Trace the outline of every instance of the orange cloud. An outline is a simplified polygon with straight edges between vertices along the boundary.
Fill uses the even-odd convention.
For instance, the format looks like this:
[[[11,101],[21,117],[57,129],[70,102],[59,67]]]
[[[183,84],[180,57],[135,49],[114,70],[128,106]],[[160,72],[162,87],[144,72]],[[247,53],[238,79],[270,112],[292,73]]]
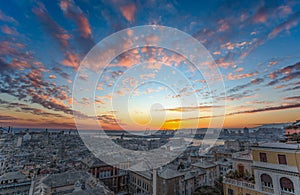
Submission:
[[[136,6],[133,4],[128,4],[130,5],[121,6],[120,9],[122,14],[127,21],[132,22],[136,19],[134,17],[136,10]]]
[[[234,75],[231,73],[229,73],[227,78],[230,80],[238,80],[251,77],[257,75],[257,72],[253,72],[255,73],[251,73],[239,74]]]
[[[74,67],[72,68],[77,69],[79,65],[80,61],[80,59],[78,55],[74,53],[68,52],[66,52],[65,57],[65,58],[61,63],[66,66],[70,67]]]
[[[81,9],[77,6],[75,4],[73,1],[61,0],[59,5],[61,9],[67,16],[75,21],[81,33],[82,37],[86,38],[91,37],[92,31],[88,20],[84,15]]]
[[[50,80],[51,79],[55,79],[57,77],[54,75],[49,75]]]
[[[82,36],[85,38],[89,37],[90,35],[91,37],[91,33],[92,33],[90,25],[87,19],[87,18],[82,15],[81,14],[78,18],[78,21],[77,21],[79,28],[82,33]]]

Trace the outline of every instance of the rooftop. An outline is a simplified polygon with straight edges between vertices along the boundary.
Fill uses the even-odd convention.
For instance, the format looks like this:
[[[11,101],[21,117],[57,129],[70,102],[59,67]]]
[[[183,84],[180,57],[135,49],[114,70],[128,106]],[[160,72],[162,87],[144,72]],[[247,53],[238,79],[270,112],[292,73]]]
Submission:
[[[269,148],[284,149],[288,149],[295,150],[300,149],[300,144],[298,143],[284,143],[278,142],[274,142],[272,143],[264,143],[260,144],[257,146],[253,146],[253,148]]]
[[[88,173],[79,171],[77,172],[68,172],[56,174],[49,175],[45,178],[41,182],[48,186],[53,188],[63,186],[69,185],[73,185],[74,183],[80,179],[84,179],[84,180],[90,177]]]
[[[253,159],[252,154],[250,150],[246,150],[246,151],[237,152],[233,154],[233,159],[244,160],[252,161],[251,160]]]
[[[0,177],[0,181],[9,180],[23,180],[28,179],[27,176],[19,172],[8,172],[6,173],[1,176]]]
[[[208,168],[210,168],[216,166],[216,164],[215,163],[203,161],[204,162],[198,162],[191,165],[193,166],[205,169]]]
[[[169,168],[166,168],[161,171],[159,171],[158,176],[165,179],[169,179],[181,176],[183,176],[185,173],[174,170]]]

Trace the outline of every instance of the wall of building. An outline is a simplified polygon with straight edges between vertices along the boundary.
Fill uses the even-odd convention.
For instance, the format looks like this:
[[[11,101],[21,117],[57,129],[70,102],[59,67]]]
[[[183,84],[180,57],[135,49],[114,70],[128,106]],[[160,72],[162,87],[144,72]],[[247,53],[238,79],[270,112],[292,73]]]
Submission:
[[[274,150],[268,149],[264,149],[256,148],[258,149],[253,149],[252,153],[253,157],[253,161],[261,162],[260,161],[260,154],[258,153],[266,153],[267,155],[267,162],[270,163],[275,164],[279,164],[278,159],[278,154],[285,155],[287,160],[287,165],[291,166],[295,166],[298,167],[298,171],[300,168],[300,150],[280,150],[272,149]]]
[[[244,195],[267,195],[267,193],[259,192],[253,189],[253,190],[242,187],[237,186],[229,184],[224,184],[224,195],[233,195],[228,192],[231,190],[232,190],[234,195],[241,195],[239,194]]]
[[[153,194],[153,192],[152,179],[144,177],[134,172],[130,172],[129,175],[129,192],[130,194],[134,194],[140,192],[138,193],[149,194]]]

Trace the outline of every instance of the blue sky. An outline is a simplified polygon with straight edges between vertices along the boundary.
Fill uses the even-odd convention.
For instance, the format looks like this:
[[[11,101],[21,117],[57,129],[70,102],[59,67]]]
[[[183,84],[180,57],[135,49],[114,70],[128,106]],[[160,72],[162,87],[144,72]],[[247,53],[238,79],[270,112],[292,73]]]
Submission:
[[[296,1],[212,1],[208,3],[204,1],[123,1],[119,0],[105,1],[77,0],[43,1],[0,1],[0,31],[1,35],[0,64],[1,79],[0,88],[0,122],[2,126],[64,128],[74,128],[74,120],[72,108],[72,88],[80,62],[96,43],[117,31],[141,25],[161,25],[176,28],[193,36],[211,53],[222,75],[226,89],[226,110],[224,127],[252,127],[260,124],[280,122],[291,122],[299,119],[300,107],[299,99],[300,79],[300,24],[300,3]],[[203,116],[209,115],[208,107],[219,106],[210,104],[204,95],[207,91],[202,77],[190,70],[188,64],[176,54],[169,51],[141,48],[137,51],[129,51],[116,58],[103,76],[107,77],[103,81],[99,81],[96,97],[97,113],[100,124],[107,129],[118,129],[122,128],[137,129],[146,124],[151,128],[177,128],[179,123],[188,128],[201,108]],[[111,91],[117,79],[142,60],[152,59],[173,59],[173,66],[192,80],[199,93],[200,104],[187,109],[176,103],[176,95],[189,96],[189,89],[182,86],[182,94],[173,94],[162,86],[152,83],[139,88],[132,94],[130,116],[121,115],[121,110],[111,110],[108,105],[111,101]],[[148,111],[155,102],[160,102],[166,118],[160,121],[161,113],[152,113]],[[206,127],[213,116],[200,119],[197,127]],[[144,75],[143,79],[148,80],[158,73],[150,71],[148,77]],[[157,70],[164,72],[169,70],[162,68]],[[149,122],[151,118],[160,122]],[[142,75],[137,69],[136,75]],[[144,104],[145,108],[137,107]],[[129,122],[128,117],[134,121]],[[183,112],[185,117],[181,119]]]

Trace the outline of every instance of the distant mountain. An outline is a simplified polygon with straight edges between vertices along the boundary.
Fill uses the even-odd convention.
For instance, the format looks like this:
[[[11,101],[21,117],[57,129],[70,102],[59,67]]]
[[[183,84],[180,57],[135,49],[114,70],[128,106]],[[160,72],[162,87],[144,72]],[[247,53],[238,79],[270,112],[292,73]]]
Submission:
[[[284,128],[290,125],[292,123],[276,123],[272,124],[264,124],[250,129],[253,130],[257,130],[261,128]]]

